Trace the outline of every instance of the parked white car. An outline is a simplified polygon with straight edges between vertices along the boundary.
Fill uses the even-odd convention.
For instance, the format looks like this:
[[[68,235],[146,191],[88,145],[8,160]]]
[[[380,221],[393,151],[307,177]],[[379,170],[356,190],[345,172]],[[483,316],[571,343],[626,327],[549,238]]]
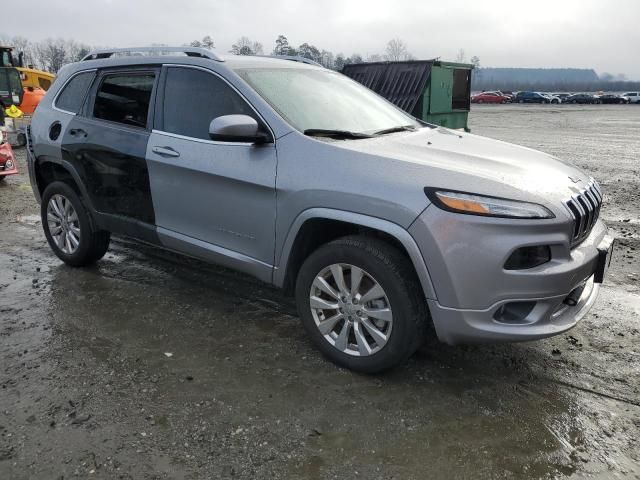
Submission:
[[[621,95],[628,99],[629,103],[640,103],[640,92],[628,92]]]

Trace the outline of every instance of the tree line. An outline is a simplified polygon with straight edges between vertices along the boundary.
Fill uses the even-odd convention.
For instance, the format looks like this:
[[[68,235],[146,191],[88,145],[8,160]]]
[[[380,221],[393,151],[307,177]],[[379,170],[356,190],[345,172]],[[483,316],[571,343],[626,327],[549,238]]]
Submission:
[[[300,56],[311,60],[331,69],[340,71],[345,64],[382,61],[415,60],[414,55],[410,53],[407,43],[399,38],[394,38],[388,41],[383,52],[378,54],[371,54],[364,56],[358,53],[345,54],[341,52],[337,54],[307,42],[294,46],[285,35],[280,35],[276,38],[272,49],[265,49],[263,44],[246,36],[242,36],[233,44],[229,53],[236,55],[273,55]],[[24,52],[24,63],[34,68],[56,73],[63,65],[80,60],[95,47],[71,39],[51,38],[34,42],[20,36],[11,37],[0,35],[0,45],[8,45],[14,47],[14,52]],[[194,40],[184,45],[211,49],[215,48],[215,44],[211,36],[207,35],[201,39]],[[155,44],[152,46],[167,46],[162,44]]]
[[[548,75],[543,78],[522,77],[523,72],[530,71],[550,72],[545,69],[503,69],[481,68],[479,57],[473,56],[467,60],[465,49],[460,49],[454,59],[457,62],[473,64],[475,68],[472,87],[476,90],[512,90],[569,91],[590,91],[607,90],[611,91],[640,90],[640,82],[628,82],[623,74],[613,75],[604,72],[598,77],[593,71],[593,77],[586,79]],[[383,52],[365,55],[355,52],[348,55],[342,52],[336,53],[307,42],[296,45],[284,35],[278,35],[271,48],[266,48],[262,43],[247,36],[240,36],[228,52],[235,55],[262,55],[301,56],[322,65],[327,68],[339,71],[346,65],[367,62],[415,60],[415,56],[410,51],[406,42],[398,37],[390,39],[385,45]],[[24,63],[35,68],[55,73],[65,64],[80,60],[95,47],[72,39],[50,38],[40,41],[31,41],[22,36],[10,37],[0,34],[0,44],[13,46],[16,52],[24,52]],[[210,49],[216,48],[212,36],[208,35],[200,39],[193,40],[185,45]],[[498,70],[514,72],[513,76],[495,75]],[[166,46],[161,43],[153,46]],[[576,69],[564,69],[570,71]]]
[[[50,38],[40,41],[34,42],[20,36],[10,37],[0,35],[0,45],[6,45],[14,47],[14,53],[23,52],[25,65],[38,69],[55,73],[63,66],[68,63],[78,61],[90,52],[92,47],[86,44],[70,39],[64,39],[60,38],[56,39]]]

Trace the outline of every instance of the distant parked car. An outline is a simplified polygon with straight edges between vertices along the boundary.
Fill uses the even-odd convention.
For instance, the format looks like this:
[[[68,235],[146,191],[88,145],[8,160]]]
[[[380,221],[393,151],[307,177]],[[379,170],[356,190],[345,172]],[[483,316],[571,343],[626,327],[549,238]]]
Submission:
[[[634,103],[636,104],[640,103],[640,92],[628,92],[623,94],[624,97],[628,98],[628,103]]]
[[[629,99],[626,97],[621,95],[615,94],[605,94],[601,96],[600,95],[599,99],[601,103],[606,104],[624,104],[629,103]]]
[[[549,99],[551,104],[557,104],[561,103],[561,99],[553,94],[549,93],[543,93],[543,95]]]
[[[570,96],[565,99],[564,103],[575,104],[591,104],[600,103],[600,99],[591,94],[583,93],[575,94]]]
[[[553,93],[550,95],[552,95],[559,98],[561,102],[561,103],[565,103],[565,100],[572,94],[568,93]]]
[[[502,104],[507,103],[508,99],[509,98],[497,92],[483,92],[476,95],[472,96],[471,101],[473,103],[497,103]]]
[[[513,92],[509,91],[496,91],[496,93],[498,93],[506,97],[509,103],[510,102],[514,100],[515,95]]]
[[[551,99],[544,95],[538,92],[518,92],[513,101],[519,103],[532,103],[547,104],[551,103]]]

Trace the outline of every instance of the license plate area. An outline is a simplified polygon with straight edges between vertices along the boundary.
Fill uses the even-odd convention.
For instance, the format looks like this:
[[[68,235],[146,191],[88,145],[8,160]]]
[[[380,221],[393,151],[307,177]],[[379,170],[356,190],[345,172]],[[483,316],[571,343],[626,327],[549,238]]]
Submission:
[[[596,268],[594,274],[594,283],[602,283],[605,277],[610,265],[614,247],[614,238],[607,234],[598,247],[598,256]]]

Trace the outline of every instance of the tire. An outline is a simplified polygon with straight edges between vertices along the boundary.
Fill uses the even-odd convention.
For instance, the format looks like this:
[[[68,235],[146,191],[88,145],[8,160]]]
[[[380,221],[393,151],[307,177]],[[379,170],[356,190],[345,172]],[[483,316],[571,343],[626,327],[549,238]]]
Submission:
[[[20,132],[17,136],[17,142],[16,147],[25,147],[27,143],[26,136],[25,134],[21,133]]]
[[[110,236],[109,232],[96,229],[87,209],[77,194],[69,184],[57,180],[46,187],[42,197],[41,210],[41,216],[44,233],[51,248],[56,255],[68,265],[76,267],[91,265],[104,256],[109,246]],[[62,232],[56,236],[56,231]],[[74,246],[74,237],[77,242]],[[60,219],[64,217],[64,222]]]
[[[476,102],[479,104],[481,104],[485,102],[481,99]]]
[[[524,100],[522,100],[522,99],[518,101],[518,103],[523,104],[525,103]]]
[[[364,373],[377,373],[402,364],[415,352],[424,341],[429,318],[426,304],[419,281],[411,263],[398,249],[380,240],[365,236],[347,236],[331,242],[319,248],[306,259],[301,267],[296,282],[296,304],[304,327],[318,349],[330,360],[340,366]],[[362,275],[357,294],[352,297],[350,291],[342,289],[347,302],[339,303],[339,287],[333,272],[337,265],[341,269],[345,285],[351,286],[353,268],[362,269]],[[373,296],[368,301],[364,300],[376,283],[382,290],[382,296]],[[319,288],[318,278],[324,273],[325,283],[332,287],[333,294]],[[383,341],[377,341],[371,326],[387,336]],[[324,300],[329,307],[341,305],[345,307],[319,309],[317,300]],[[387,321],[383,320],[381,314],[387,308],[389,314]],[[346,327],[347,333],[345,342],[340,342],[340,333],[344,333]],[[316,308],[312,308],[311,296],[316,300]],[[362,337],[369,347],[365,349],[362,345]],[[358,342],[356,335],[358,331],[363,332]],[[321,332],[319,324],[325,324],[325,331]],[[377,310],[377,316],[370,315]],[[340,348],[339,342],[346,347]]]

